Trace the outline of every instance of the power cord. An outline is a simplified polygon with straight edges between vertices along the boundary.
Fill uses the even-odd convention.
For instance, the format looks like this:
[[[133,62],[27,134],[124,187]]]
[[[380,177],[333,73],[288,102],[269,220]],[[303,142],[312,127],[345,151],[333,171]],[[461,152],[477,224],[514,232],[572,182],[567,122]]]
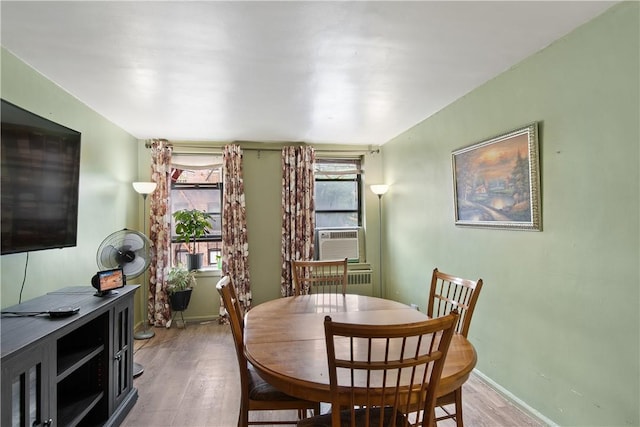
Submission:
[[[20,291],[18,304],[21,304],[22,294],[26,280],[26,277],[29,259],[29,252],[27,252],[26,255],[26,259],[23,277],[23,279]],[[38,313],[41,314],[43,313]]]
[[[149,342],[152,339],[146,339],[144,343],[137,348],[134,348],[134,352],[133,353],[134,355],[140,350],[146,347]]]

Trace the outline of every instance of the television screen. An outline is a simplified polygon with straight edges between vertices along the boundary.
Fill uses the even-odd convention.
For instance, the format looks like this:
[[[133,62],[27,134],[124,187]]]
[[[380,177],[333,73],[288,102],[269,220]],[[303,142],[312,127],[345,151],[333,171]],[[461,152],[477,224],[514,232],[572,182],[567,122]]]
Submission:
[[[1,254],[6,254],[75,246],[77,242],[78,200],[81,133],[29,112],[1,99],[1,185]]]

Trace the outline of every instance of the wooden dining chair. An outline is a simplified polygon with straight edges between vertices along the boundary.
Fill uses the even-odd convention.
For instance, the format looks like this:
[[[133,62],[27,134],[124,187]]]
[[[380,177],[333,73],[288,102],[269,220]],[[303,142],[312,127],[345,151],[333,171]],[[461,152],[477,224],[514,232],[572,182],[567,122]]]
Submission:
[[[277,389],[261,378],[246,358],[244,351],[244,317],[229,276],[224,276],[218,281],[216,288],[222,298],[224,306],[229,316],[229,320],[235,345],[237,358],[239,363],[241,390],[241,402],[238,423],[239,427],[258,424],[262,425],[283,424],[295,425],[300,418],[306,418],[308,410],[312,410],[316,415],[320,413],[320,403],[308,401],[289,396]],[[249,411],[276,411],[278,410],[297,410],[298,419],[294,420],[260,421],[249,421]]]
[[[443,316],[455,309],[460,314],[455,332],[467,336],[477,300],[483,285],[483,280],[479,279],[475,281],[461,278],[444,273],[435,268],[432,275],[429,298],[427,308],[427,315],[432,318]],[[436,422],[454,418],[458,427],[463,427],[462,402],[462,388],[460,387],[453,392],[438,398],[436,404],[445,414],[436,418]],[[453,403],[453,409],[450,408]]]
[[[294,289],[295,295],[318,293],[339,293],[346,294],[347,282],[347,257],[342,260],[304,261],[292,260],[292,266]]]
[[[331,396],[331,413],[305,419],[298,422],[298,427],[350,427],[433,426],[436,392],[458,316],[455,311],[446,316],[414,323],[393,325],[365,325],[333,322],[330,316],[326,316],[324,321]]]

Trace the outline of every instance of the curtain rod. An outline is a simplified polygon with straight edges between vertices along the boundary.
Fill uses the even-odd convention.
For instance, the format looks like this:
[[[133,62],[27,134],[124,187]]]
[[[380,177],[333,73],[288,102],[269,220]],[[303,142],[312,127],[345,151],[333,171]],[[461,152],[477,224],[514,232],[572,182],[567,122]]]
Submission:
[[[380,152],[380,148],[374,149],[364,149],[360,150],[352,149],[322,149],[314,146],[316,152],[346,153],[361,154],[377,154]],[[179,144],[176,146],[170,144],[168,146],[180,148],[203,149],[217,151],[218,149],[221,153],[224,146],[217,146],[209,147],[198,145]],[[281,151],[283,147],[265,147],[261,148],[251,147],[240,147],[244,151]],[[145,148],[151,148],[151,142],[145,142]]]

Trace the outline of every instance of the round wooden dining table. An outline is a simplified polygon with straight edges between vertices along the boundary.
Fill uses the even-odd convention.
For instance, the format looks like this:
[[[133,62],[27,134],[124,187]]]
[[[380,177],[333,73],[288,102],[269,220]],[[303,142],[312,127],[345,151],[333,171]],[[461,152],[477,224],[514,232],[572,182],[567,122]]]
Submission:
[[[373,297],[351,294],[311,294],[276,299],[255,306],[245,314],[244,336],[246,357],[265,380],[286,393],[299,398],[320,402],[331,401],[323,318],[328,315],[337,322],[377,325],[413,323],[427,319],[426,314],[399,302]],[[476,364],[477,356],[473,345],[462,335],[454,334],[446,359],[438,390],[438,397],[454,391],[466,381]]]

